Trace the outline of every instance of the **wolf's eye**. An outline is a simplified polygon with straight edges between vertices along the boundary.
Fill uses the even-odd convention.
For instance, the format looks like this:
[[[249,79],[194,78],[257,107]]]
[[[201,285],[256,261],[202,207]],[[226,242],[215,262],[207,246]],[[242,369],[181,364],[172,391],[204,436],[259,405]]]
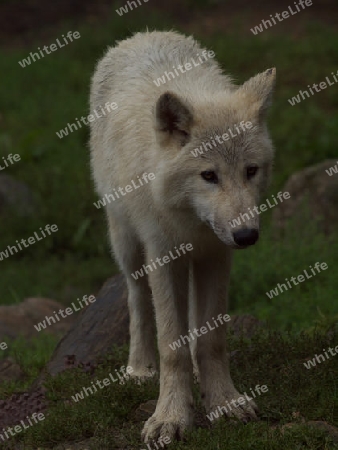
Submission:
[[[218,184],[218,178],[215,172],[213,171],[203,171],[201,174],[202,178],[206,181],[210,183]]]
[[[251,166],[247,167],[246,171],[247,175],[247,179],[250,179],[255,176],[258,170],[258,167],[256,166]]]

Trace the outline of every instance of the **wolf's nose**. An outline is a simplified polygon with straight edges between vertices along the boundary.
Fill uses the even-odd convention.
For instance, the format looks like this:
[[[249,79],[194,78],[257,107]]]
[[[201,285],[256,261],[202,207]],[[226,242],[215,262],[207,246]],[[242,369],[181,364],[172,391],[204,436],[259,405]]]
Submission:
[[[256,244],[254,243],[258,240],[259,234],[259,233],[257,229],[241,229],[243,230],[236,231],[233,235],[234,240],[237,245],[242,246],[246,246]]]

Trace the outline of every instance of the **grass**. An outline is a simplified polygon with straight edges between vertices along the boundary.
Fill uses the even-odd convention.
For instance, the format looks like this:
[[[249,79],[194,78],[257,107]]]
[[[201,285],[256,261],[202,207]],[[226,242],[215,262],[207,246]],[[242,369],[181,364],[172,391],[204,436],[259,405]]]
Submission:
[[[0,352],[0,361],[5,358],[10,358],[20,365],[23,375],[23,376],[19,381],[13,380],[1,383],[0,388],[0,398],[4,398],[19,390],[24,390],[30,387],[33,382],[41,372],[48,362],[57,343],[57,339],[53,336],[46,334],[42,337],[36,338],[29,340],[22,338],[10,341],[5,340],[8,345],[8,349]]]
[[[294,330],[306,329],[318,321],[323,322],[327,316],[327,322],[338,321],[337,309],[335,299],[338,288],[338,274],[335,256],[338,250],[338,242],[336,237],[331,238],[319,232],[316,224],[307,224],[300,241],[299,229],[295,228],[294,223],[290,223],[285,234],[276,241],[276,236],[268,225],[268,219],[263,222],[262,237],[260,244],[252,248],[235,254],[231,283],[230,297],[233,311],[244,313],[251,313],[263,320],[267,321],[272,328],[283,330]],[[267,294],[285,281],[302,274],[305,269],[311,275],[310,267],[317,262],[326,262],[328,268],[309,279],[289,289],[270,299]]]
[[[310,333],[294,335],[270,331],[255,336],[251,342],[240,338],[230,337],[231,349],[238,350],[232,362],[232,371],[234,382],[240,391],[249,393],[258,385],[266,385],[269,391],[256,397],[260,410],[260,421],[246,425],[234,424],[224,418],[211,426],[202,407],[197,386],[193,387],[198,425],[187,436],[186,442],[171,444],[169,448],[192,450],[203,448],[213,450],[226,448],[239,449],[309,449],[313,450],[338,448],[338,444],[334,442],[334,436],[312,426],[308,421],[323,421],[338,427],[338,398],[337,383],[338,357],[333,356],[310,369],[305,368],[304,363],[330,346],[334,347],[337,343],[337,334]],[[95,449],[134,449],[140,447],[139,436],[142,426],[142,422],[136,412],[140,403],[157,398],[159,385],[153,379],[140,386],[129,380],[124,384],[112,383],[108,386],[88,394],[76,403],[71,397],[85,388],[91,387],[93,382],[109,377],[109,373],[115,374],[127,361],[127,347],[115,351],[90,375],[80,369],[71,370],[46,381],[50,410],[44,421],[11,439],[12,444],[17,440],[25,443],[25,449],[54,448],[61,442],[68,448],[80,442],[80,448]]]
[[[26,183],[36,195],[37,214],[26,219],[12,215],[1,216],[0,252],[22,238],[27,238],[47,224],[58,224],[58,232],[17,254],[1,262],[0,304],[13,304],[32,296],[50,297],[68,305],[78,297],[96,292],[108,276],[118,271],[110,256],[104,213],[94,207],[95,196],[89,168],[88,129],[84,127],[60,140],[55,133],[77,118],[88,114],[88,90],[95,64],[107,47],[139,30],[172,28],[172,21],[144,6],[122,19],[113,11],[99,22],[77,24],[65,23],[48,38],[38,39],[24,48],[0,49],[0,69],[7,79],[0,86],[0,95],[5,113],[0,116],[0,157],[17,152],[23,160],[2,172]],[[284,332],[267,334],[251,343],[233,340],[232,348],[239,348],[232,375],[241,391],[262,383],[269,385],[269,393],[258,400],[263,420],[257,423],[237,427],[224,420],[212,430],[202,427],[195,429],[186,443],[173,444],[172,448],[183,449],[262,449],[331,449],[338,448],[323,431],[311,427],[301,420],[323,420],[338,427],[336,378],[338,359],[333,358],[308,371],[300,362],[320,352],[328,345],[327,331],[337,322],[336,298],[338,289],[338,270],[334,260],[338,249],[338,237],[323,235],[314,224],[305,222],[301,231],[291,223],[282,238],[275,238],[270,211],[262,215],[263,229],[259,244],[248,250],[236,253],[231,280],[231,313],[251,313],[267,322],[271,328]],[[196,26],[196,37],[213,50],[225,69],[242,82],[256,73],[270,67],[277,67],[278,81],[268,124],[277,151],[273,182],[266,197],[281,190],[284,183],[293,172],[328,158],[335,158],[338,141],[337,86],[332,86],[295,106],[289,104],[288,99],[337,71],[336,58],[338,34],[312,20],[303,38],[265,32],[260,35],[238,35],[234,30],[201,37]],[[68,403],[72,395],[92,382],[88,375],[75,369],[48,381],[51,409],[50,414],[43,423],[14,438],[23,441],[25,449],[52,448],[59,443],[85,441],[81,449],[140,448],[139,435],[142,425],[133,415],[140,402],[157,397],[158,387],[153,381],[139,387],[130,382],[123,386],[115,385],[99,392],[78,404]],[[3,384],[0,389],[1,397],[7,396],[18,389],[26,389],[46,363],[56,343],[55,339],[41,335],[29,344],[23,340],[10,343],[9,350],[0,353],[0,359],[10,355],[19,362],[26,377],[19,382]],[[79,40],[23,69],[17,63],[39,47],[52,42],[70,29],[76,29],[82,34]],[[328,263],[328,270],[270,300],[266,294],[287,278],[298,275],[317,261]],[[95,374],[98,379],[126,362],[126,348],[102,364]],[[199,413],[203,415],[196,391]],[[280,429],[290,421],[294,426]]]

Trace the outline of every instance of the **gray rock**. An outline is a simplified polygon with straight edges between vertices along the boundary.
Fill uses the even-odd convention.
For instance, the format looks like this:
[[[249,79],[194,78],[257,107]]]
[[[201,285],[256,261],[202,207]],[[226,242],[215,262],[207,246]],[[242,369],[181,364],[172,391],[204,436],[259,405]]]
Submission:
[[[13,358],[12,359],[11,357],[0,360],[0,383],[5,382],[15,381],[19,380],[23,378],[24,374],[21,368],[17,362],[15,362]]]
[[[273,223],[277,231],[283,231],[290,218],[293,218],[295,225],[299,226],[301,233],[304,229],[304,224],[316,221],[323,232],[329,234],[337,230],[338,222],[338,174],[328,175],[326,171],[337,164],[337,160],[331,159],[306,168],[293,174],[286,183],[281,191],[290,193],[291,198],[284,201],[274,208],[273,215]]]
[[[54,352],[47,366],[47,370],[50,374],[54,375],[67,369],[80,364],[88,366],[95,365],[100,358],[105,356],[112,351],[113,345],[122,345],[129,342],[129,317],[127,303],[127,291],[123,275],[119,275],[108,279],[97,296],[95,303],[89,305],[77,318],[76,322],[66,335],[62,338]]]
[[[18,215],[22,217],[28,216],[36,213],[37,207],[33,193],[27,185],[15,179],[9,175],[0,173],[0,215],[3,215],[13,210]]]
[[[14,339],[20,336],[27,338],[33,337],[43,333],[53,334],[61,338],[69,329],[76,319],[75,314],[62,319],[60,321],[47,326],[45,330],[38,332],[33,326],[44,320],[46,316],[54,316],[54,311],[65,308],[63,305],[53,300],[44,298],[27,298],[20,304],[0,306],[0,339],[9,338]]]

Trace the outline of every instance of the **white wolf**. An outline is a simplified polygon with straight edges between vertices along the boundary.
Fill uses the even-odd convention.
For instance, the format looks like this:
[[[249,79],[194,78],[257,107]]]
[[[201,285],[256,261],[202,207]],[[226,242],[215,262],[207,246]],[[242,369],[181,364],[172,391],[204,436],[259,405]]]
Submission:
[[[198,369],[202,398],[208,413],[239,397],[230,375],[226,344],[226,326],[220,326],[196,339],[191,358],[188,344],[173,351],[170,345],[195,327],[199,329],[211,320],[226,312],[230,269],[233,249],[244,248],[255,243],[259,232],[258,214],[235,228],[230,225],[231,220],[259,203],[260,196],[267,186],[273,159],[273,148],[265,123],[266,111],[270,102],[276,75],[275,69],[269,69],[255,76],[240,86],[234,85],[229,77],[223,74],[217,62],[211,58],[188,70],[178,69],[206,54],[194,39],[171,32],[146,32],[139,33],[111,48],[99,62],[92,80],[90,103],[91,110],[100,110],[106,103],[116,102],[119,108],[91,123],[91,164],[97,191],[100,196],[109,195],[150,173],[156,178],[136,189],[126,191],[107,205],[106,209],[113,250],[127,281],[131,339],[128,365],[133,367],[135,376],[149,376],[156,367],[156,321],[160,366],[160,394],[154,414],[145,424],[142,435],[146,443],[159,436],[180,437],[185,429],[192,425],[193,409],[192,385],[193,361]],[[252,128],[222,142],[217,141],[211,150],[194,157],[192,150],[244,122],[252,122]],[[245,421],[256,417],[254,401],[249,401],[233,410],[232,414]],[[193,250],[164,263],[156,263],[183,244],[192,244]],[[176,76],[163,84],[154,82],[174,68]],[[143,267],[149,276],[131,276]]]

